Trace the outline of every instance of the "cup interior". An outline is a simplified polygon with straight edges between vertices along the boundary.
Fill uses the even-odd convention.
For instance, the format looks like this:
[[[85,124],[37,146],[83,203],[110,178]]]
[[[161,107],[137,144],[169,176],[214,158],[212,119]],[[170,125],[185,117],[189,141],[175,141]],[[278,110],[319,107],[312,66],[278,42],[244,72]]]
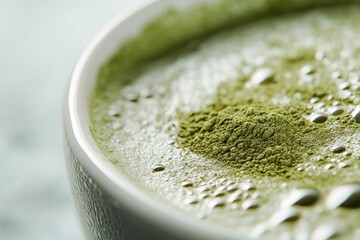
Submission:
[[[108,60],[125,41],[141,32],[144,27],[153,19],[170,8],[181,9],[187,8],[197,4],[209,4],[218,0],[168,0],[164,1],[158,0],[153,0],[142,5],[130,11],[121,14],[110,22],[93,40],[85,50],[76,66],[71,80],[68,101],[68,105],[70,120],[70,130],[74,136],[74,142],[82,156],[80,159],[82,164],[91,175],[112,197],[137,215],[148,220],[173,232],[181,232],[182,236],[193,239],[244,239],[237,233],[228,231],[212,225],[198,221],[170,207],[165,207],[155,200],[147,193],[132,183],[130,179],[113,166],[113,165],[101,151],[97,145],[90,130],[89,102],[97,80],[98,71],[102,64]],[[301,9],[305,8],[312,7],[312,0],[300,1],[288,1],[299,5]],[[318,5],[336,2],[333,0],[325,0],[323,1],[313,1]],[[257,3],[277,2],[279,1],[255,1]]]

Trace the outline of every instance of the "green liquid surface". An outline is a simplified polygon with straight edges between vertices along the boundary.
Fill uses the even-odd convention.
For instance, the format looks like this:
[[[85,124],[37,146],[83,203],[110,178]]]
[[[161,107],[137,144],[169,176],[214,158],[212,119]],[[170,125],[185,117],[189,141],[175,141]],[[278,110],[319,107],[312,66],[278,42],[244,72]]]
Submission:
[[[201,6],[180,12],[171,10],[152,23],[137,37],[125,43],[114,56],[100,68],[98,83],[90,104],[91,128],[99,147],[114,165],[153,197],[203,221],[234,231],[250,233],[254,237],[264,236],[276,239],[281,234],[286,239],[308,239],[334,235],[339,238],[359,238],[360,209],[356,202],[360,179],[360,156],[359,145],[360,129],[358,111],[360,88],[360,4],[336,6],[330,1],[224,1],[210,6]],[[337,192],[343,193],[345,199],[336,199]],[[286,13],[288,8],[297,12]]]

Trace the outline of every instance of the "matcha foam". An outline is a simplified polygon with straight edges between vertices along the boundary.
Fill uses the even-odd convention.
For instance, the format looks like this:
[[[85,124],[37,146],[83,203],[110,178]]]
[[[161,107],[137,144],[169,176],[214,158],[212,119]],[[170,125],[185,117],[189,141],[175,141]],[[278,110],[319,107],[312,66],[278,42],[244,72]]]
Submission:
[[[197,7],[179,12],[171,10],[149,25],[136,37],[123,44],[115,55],[101,67],[96,88],[90,103],[91,130],[100,148],[112,163],[137,186],[163,204],[177,209],[183,213],[234,232],[276,239],[281,235],[294,239],[299,236],[309,240],[323,234],[324,229],[345,239],[357,239],[360,219],[359,210],[353,199],[359,190],[360,160],[359,100],[360,96],[360,50],[359,36],[360,8],[358,4],[340,6],[338,1],[258,1],[220,1],[219,5]],[[331,199],[343,192],[341,199]],[[194,13],[201,24],[193,19]],[[284,14],[288,10],[297,12]]]

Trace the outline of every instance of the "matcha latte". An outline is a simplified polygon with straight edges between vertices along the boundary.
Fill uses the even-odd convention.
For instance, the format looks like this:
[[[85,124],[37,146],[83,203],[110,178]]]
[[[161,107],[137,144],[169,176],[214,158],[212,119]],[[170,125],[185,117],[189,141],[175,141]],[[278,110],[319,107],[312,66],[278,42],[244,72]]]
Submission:
[[[115,166],[156,199],[198,219],[233,231],[244,232],[256,237],[295,239],[355,239],[360,238],[360,27],[360,3],[353,1],[336,5],[336,1],[240,1],[225,0],[206,6],[200,6],[179,12],[170,10],[146,27],[142,33],[125,43],[99,71],[98,82],[90,103],[91,129],[98,146]]]

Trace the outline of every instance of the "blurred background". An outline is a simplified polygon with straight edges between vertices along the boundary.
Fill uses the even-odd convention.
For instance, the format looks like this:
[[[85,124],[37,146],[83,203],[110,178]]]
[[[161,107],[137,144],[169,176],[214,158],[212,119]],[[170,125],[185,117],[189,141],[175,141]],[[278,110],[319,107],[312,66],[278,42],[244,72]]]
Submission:
[[[77,218],[66,176],[62,147],[62,105],[64,93],[72,70],[83,49],[98,30],[119,12],[123,12],[137,4],[143,0],[0,0],[0,188],[0,239],[20,240],[24,239],[49,240],[60,240],[84,239]]]

